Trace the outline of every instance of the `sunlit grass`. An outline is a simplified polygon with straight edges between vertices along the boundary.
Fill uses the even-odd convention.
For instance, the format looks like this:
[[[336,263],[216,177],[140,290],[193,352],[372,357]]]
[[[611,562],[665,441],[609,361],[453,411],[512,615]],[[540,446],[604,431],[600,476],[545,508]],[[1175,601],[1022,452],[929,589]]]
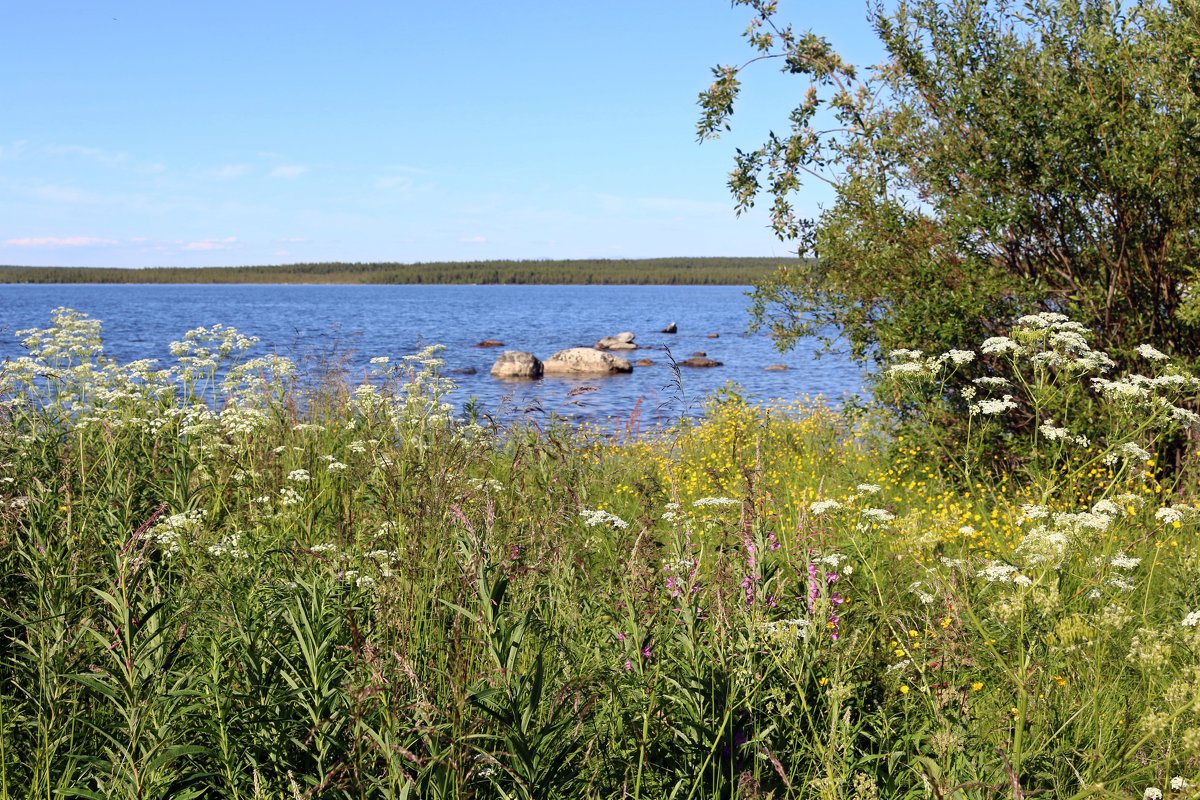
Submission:
[[[0,389],[0,797],[827,797],[1135,796],[1200,779],[1200,605],[1194,495],[1125,445],[1133,436],[1035,455],[1004,469],[949,452],[876,410],[835,410],[815,398],[763,408],[729,390],[715,395],[702,418],[638,441],[554,425],[497,430],[455,421],[435,350],[395,362],[378,357],[366,384],[299,389],[286,359],[239,360],[254,342],[227,328],[201,329],[173,347],[174,365],[105,363],[96,322],[62,310],[47,330],[26,333],[30,358],[4,365]],[[1156,434],[1129,410],[1139,449],[1153,450]]]

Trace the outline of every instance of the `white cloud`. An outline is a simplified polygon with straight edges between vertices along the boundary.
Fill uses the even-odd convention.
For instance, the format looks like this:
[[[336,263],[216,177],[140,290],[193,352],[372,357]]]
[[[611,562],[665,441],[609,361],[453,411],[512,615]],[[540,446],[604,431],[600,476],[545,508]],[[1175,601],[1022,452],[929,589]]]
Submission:
[[[221,179],[231,179],[244,176],[251,171],[251,166],[246,164],[225,164],[216,170],[216,176]]]
[[[388,175],[376,179],[375,186],[381,189],[411,189],[414,185],[414,181],[409,175]]]
[[[129,154],[122,152],[116,152],[94,147],[77,145],[46,145],[40,150],[49,156],[70,156],[84,158],[108,166],[124,165],[130,161]]]
[[[309,167],[304,165],[281,165],[273,169],[269,174],[271,177],[280,178],[293,179],[301,176],[309,171]]]
[[[119,243],[116,241],[99,237],[72,236],[68,237],[28,237],[5,240],[4,244],[8,246],[21,247],[75,247],[98,246],[111,246]]]
[[[238,241],[237,237],[231,236],[223,239],[215,240],[206,240],[194,241],[183,244],[183,249],[189,251],[204,251],[225,250],[229,248]]]
[[[106,198],[99,194],[86,190],[77,187],[47,184],[33,188],[31,193],[35,198],[55,203],[74,204],[98,204],[106,202]]]

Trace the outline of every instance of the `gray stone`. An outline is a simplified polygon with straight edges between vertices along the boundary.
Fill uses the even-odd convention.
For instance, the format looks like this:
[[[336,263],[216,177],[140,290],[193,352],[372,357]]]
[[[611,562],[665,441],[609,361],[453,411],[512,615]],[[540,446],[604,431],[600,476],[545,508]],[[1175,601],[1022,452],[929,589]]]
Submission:
[[[679,366],[699,368],[709,368],[722,366],[722,362],[716,361],[706,357],[698,356],[694,356],[685,360],[678,362]]]
[[[590,348],[575,347],[559,351],[548,358],[543,364],[545,374],[569,375],[574,374],[604,374],[627,373],[632,371],[632,366],[628,360],[611,354]]]
[[[634,333],[629,331],[619,333],[613,336],[604,337],[596,343],[595,347],[600,350],[635,350],[638,346],[634,342],[636,337]]]
[[[525,378],[534,379],[543,376],[544,363],[528,352],[516,351],[503,351],[491,367],[491,376],[505,378]]]
[[[673,334],[677,333],[677,324],[673,321],[667,326],[661,330],[661,333],[668,334]]]

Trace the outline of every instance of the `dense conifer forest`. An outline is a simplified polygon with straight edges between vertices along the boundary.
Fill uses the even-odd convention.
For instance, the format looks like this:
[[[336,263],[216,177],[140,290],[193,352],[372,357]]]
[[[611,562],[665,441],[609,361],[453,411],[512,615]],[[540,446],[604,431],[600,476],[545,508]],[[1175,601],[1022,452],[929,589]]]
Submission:
[[[140,268],[45,267],[0,266],[0,283],[183,283],[442,284],[706,284],[747,285],[764,278],[777,267],[796,258],[685,257],[649,259],[516,260],[410,263],[308,263],[274,266],[211,267],[192,268],[170,267]]]

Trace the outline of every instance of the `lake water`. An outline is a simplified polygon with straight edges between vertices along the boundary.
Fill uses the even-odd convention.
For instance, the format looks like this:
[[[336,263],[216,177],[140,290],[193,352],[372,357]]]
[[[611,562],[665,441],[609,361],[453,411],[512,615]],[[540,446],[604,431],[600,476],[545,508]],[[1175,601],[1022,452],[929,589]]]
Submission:
[[[171,362],[167,347],[189,329],[221,323],[262,339],[255,353],[276,352],[311,365],[344,364],[347,380],[360,381],[370,357],[386,355],[394,359],[433,344],[444,344],[445,369],[459,385],[452,399],[459,404],[476,397],[486,412],[505,417],[531,409],[533,414],[553,412],[577,421],[627,418],[639,404],[642,422],[668,422],[685,410],[695,414],[712,391],[731,381],[750,399],[764,401],[822,394],[833,402],[862,389],[863,370],[841,355],[816,356],[814,342],[780,355],[767,335],[746,333],[746,287],[721,286],[215,285],[0,285],[0,360],[25,354],[13,331],[48,325],[50,310],[63,305],[102,320],[106,355],[122,362],[148,357]],[[654,360],[654,366],[636,367],[631,375],[573,379],[550,377],[536,381],[501,381],[489,376],[490,367],[502,349],[524,350],[544,359],[562,348],[593,345],[600,338],[626,330],[635,332],[640,349],[619,355]],[[682,386],[676,385],[666,349],[679,361],[700,350],[725,365],[717,369],[681,369]],[[503,340],[504,348],[482,349],[471,346],[484,339]],[[673,320],[679,327],[676,335],[658,333]],[[786,363],[787,371],[765,371],[765,366]],[[593,385],[597,390],[570,393]]]

